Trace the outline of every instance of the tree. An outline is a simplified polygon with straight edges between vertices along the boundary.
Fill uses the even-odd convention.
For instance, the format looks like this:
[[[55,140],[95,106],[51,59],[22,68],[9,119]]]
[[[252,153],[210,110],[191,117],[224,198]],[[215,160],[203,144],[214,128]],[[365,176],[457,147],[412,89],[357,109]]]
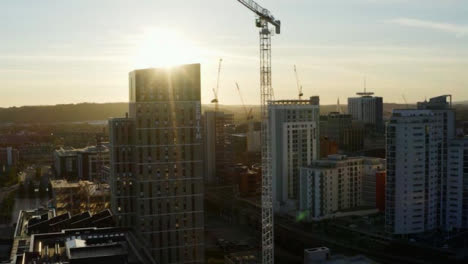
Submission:
[[[42,171],[40,167],[36,168],[35,178],[36,180],[40,180],[42,175]]]

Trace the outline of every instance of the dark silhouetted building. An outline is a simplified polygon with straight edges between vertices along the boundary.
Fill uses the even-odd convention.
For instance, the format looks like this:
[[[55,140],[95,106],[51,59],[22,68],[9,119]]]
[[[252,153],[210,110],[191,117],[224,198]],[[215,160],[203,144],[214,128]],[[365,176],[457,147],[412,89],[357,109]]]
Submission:
[[[204,258],[203,155],[200,92],[200,64],[193,64],[166,68],[159,68],[136,70],[129,74],[130,96],[129,117],[109,120],[111,161],[110,163],[111,205],[119,225],[134,227],[138,237],[145,241],[145,245],[157,262],[164,263],[205,263]]]
[[[207,111],[204,115],[204,166],[205,182],[212,184],[220,184],[224,183],[224,176],[226,173],[226,167],[233,162],[232,150],[229,137],[230,130],[230,126],[233,122],[233,115],[214,111]]]
[[[54,155],[54,166],[56,177],[60,179],[75,180],[79,179],[82,180],[102,180],[97,178],[100,176],[100,168],[105,165],[109,165],[109,150],[104,144],[99,146],[89,146],[81,149],[77,149],[70,147],[55,150]]]

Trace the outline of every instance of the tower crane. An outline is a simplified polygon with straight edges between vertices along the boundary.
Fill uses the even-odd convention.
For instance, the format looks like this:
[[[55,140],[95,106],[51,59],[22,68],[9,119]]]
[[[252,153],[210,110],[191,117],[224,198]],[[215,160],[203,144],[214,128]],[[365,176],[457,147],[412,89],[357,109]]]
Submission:
[[[222,62],[222,58],[220,58],[219,61],[218,68],[217,81],[216,86],[213,90],[214,95],[214,99],[210,100],[212,101],[210,102],[215,104],[215,112],[218,112],[219,108],[218,103],[219,103],[218,98],[219,85],[221,69]]]
[[[237,90],[239,94],[244,111],[246,115],[246,120],[250,120],[253,119],[252,110],[252,108],[251,107],[248,111],[246,106],[239,86],[237,82],[234,84],[236,84]]]
[[[296,65],[294,65],[294,71],[297,85],[298,93],[299,100],[301,100],[303,95],[302,89],[302,85],[300,83],[296,67]]]
[[[271,68],[271,36],[272,32],[269,25],[273,25],[276,34],[280,34],[281,22],[274,17],[269,10],[262,7],[253,0],[236,0],[238,1],[257,15],[256,22],[256,26],[261,29],[259,33],[260,47],[260,87],[261,109],[261,134],[262,146],[261,150],[262,160],[262,190],[261,194],[262,242],[262,264],[270,264],[274,263],[274,230],[273,223],[274,219],[273,212],[272,178],[270,162],[271,158],[270,156],[269,141],[270,133],[268,130],[268,102],[273,99],[273,94]]]

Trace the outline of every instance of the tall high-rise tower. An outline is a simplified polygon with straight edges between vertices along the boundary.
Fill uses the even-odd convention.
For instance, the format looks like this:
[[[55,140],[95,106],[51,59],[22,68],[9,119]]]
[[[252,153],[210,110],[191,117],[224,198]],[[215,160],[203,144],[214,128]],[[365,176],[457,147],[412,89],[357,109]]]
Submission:
[[[272,169],[274,212],[284,212],[293,211],[298,208],[299,188],[299,168],[308,165],[314,160],[319,158],[319,97],[311,97],[310,100],[288,100],[270,101],[268,107],[270,141],[269,146],[271,151]]]
[[[120,225],[133,227],[140,238],[145,240],[148,249],[159,263],[204,263],[203,233],[204,229],[203,214],[203,167],[202,158],[199,154],[202,150],[200,88],[200,64],[191,64],[165,69],[151,69],[135,70],[129,74],[130,98],[129,117],[110,120],[111,168],[112,208]]]
[[[386,197],[386,231],[396,234],[406,234],[426,232],[440,228],[448,229],[452,222],[447,220],[447,213],[453,210],[459,210],[451,206],[457,202],[452,200],[452,193],[456,194],[460,190],[451,187],[455,179],[448,178],[448,156],[449,142],[454,139],[455,115],[450,103],[446,102],[446,96],[433,98],[428,102],[418,103],[418,109],[406,109],[394,110],[391,118],[387,126],[386,138],[387,142],[387,174]],[[459,184],[456,178],[455,185]]]

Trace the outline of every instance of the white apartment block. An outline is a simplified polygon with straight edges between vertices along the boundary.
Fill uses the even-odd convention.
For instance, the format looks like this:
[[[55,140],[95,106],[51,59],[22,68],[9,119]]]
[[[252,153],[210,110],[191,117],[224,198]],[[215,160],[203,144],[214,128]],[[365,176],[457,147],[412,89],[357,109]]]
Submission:
[[[269,118],[269,124],[268,122],[271,162],[272,175],[273,183],[273,191],[274,211],[286,213],[297,209],[297,203],[299,188],[299,168],[307,165],[319,157],[319,106],[318,97],[311,97],[310,100],[291,100],[273,101],[268,104]]]
[[[468,229],[468,138],[463,138],[461,139],[452,140],[449,144],[448,151],[448,169],[447,192],[446,223],[448,230],[457,229]]]
[[[306,213],[306,221],[316,221],[334,217],[337,213],[352,209],[358,209],[359,207],[368,206],[367,208],[375,208],[375,182],[376,172],[385,170],[385,159],[366,157],[348,157],[344,155],[329,155],[327,159],[318,160],[313,162],[309,166],[300,168],[300,189],[299,210],[300,214]],[[369,201],[364,196],[363,190],[367,188],[368,192],[373,183],[373,192],[374,198]]]
[[[387,173],[386,196],[386,228],[387,232],[399,235],[418,233],[440,229],[450,229],[457,221],[452,216],[462,214],[454,208],[460,208],[454,197],[459,197],[460,188],[452,187],[459,182],[457,177],[448,176],[448,156],[448,146],[454,136],[454,113],[446,100],[446,96],[433,98],[428,102],[418,103],[418,109],[408,109],[394,110],[391,118],[387,126]]]

